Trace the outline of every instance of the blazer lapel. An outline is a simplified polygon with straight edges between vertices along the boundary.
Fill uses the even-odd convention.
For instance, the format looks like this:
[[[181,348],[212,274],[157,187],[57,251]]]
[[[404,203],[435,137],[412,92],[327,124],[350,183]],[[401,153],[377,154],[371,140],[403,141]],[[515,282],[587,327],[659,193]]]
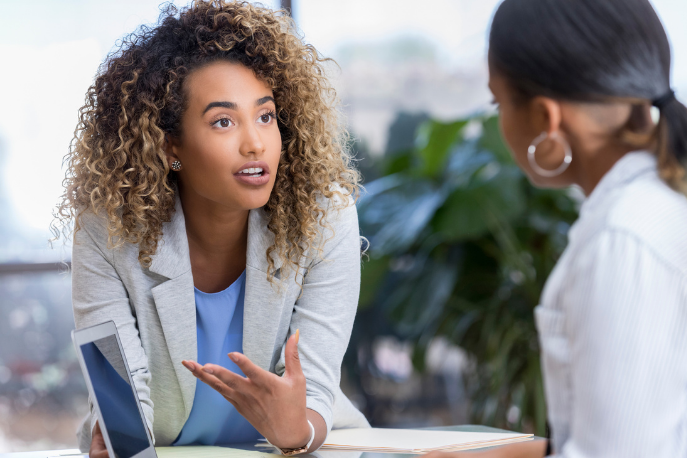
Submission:
[[[282,265],[280,260],[273,256],[274,266],[272,271],[275,275],[275,281],[272,285],[267,279],[269,267],[266,256],[267,249],[273,244],[274,236],[267,227],[268,217],[264,210],[261,208],[250,211],[249,217],[244,318],[243,353],[254,363],[265,370],[270,370],[275,347],[278,328],[281,316],[281,312],[286,294],[288,278],[281,286],[279,275]]]
[[[197,360],[196,316],[194,286],[183,212],[179,198],[177,197],[174,214],[171,221],[163,225],[163,233],[149,270],[168,279],[152,289],[153,296],[165,339],[174,369],[181,389],[186,415],[189,416],[193,403],[197,379],[181,364],[182,360]]]
[[[195,395],[196,379],[180,362],[185,359],[197,360],[196,317],[194,288],[183,212],[180,201],[177,196],[175,211],[171,221],[163,226],[163,236],[149,270],[168,279],[152,289],[153,295],[168,349],[181,390],[187,417],[190,413]],[[271,369],[278,328],[289,279],[280,286],[281,261],[275,257],[272,271],[275,275],[275,284],[270,284],[267,280],[268,265],[265,252],[273,244],[274,236],[267,228],[268,218],[263,209],[255,209],[249,215],[244,320],[243,351],[255,364],[266,370]]]

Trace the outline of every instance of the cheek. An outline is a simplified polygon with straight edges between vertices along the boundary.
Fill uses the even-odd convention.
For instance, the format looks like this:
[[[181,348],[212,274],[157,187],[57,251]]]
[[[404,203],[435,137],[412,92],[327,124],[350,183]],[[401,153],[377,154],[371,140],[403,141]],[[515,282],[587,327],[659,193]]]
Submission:
[[[282,147],[282,142],[280,133],[278,129],[275,128],[276,132],[268,132],[261,137],[265,147],[265,154],[260,159],[266,162],[269,166],[271,173],[269,185],[261,191],[265,194],[267,199],[271,195],[276,179],[281,159]]]
[[[226,201],[226,193],[235,187],[235,179],[232,172],[244,161],[238,153],[239,143],[229,136],[205,135],[189,129],[185,135],[183,148],[178,153],[183,166],[180,176],[183,186],[204,198],[214,201]]]
[[[238,143],[229,138],[222,138],[218,136],[206,136],[200,135],[188,142],[193,145],[187,149],[187,160],[189,172],[197,178],[199,182],[206,182],[211,183],[221,178],[226,180],[235,166],[236,161],[241,158],[231,152],[238,151]],[[207,177],[214,177],[214,180],[207,180]]]
[[[282,140],[281,135],[279,129],[274,129],[274,132],[270,132],[266,139],[266,152],[268,157],[265,159],[271,167],[274,166],[276,170],[281,157],[282,147]]]
[[[515,160],[522,167],[527,161],[527,150],[531,141],[526,133],[526,129],[519,120],[523,119],[523,115],[509,107],[503,107],[499,116],[502,134],[505,141]]]

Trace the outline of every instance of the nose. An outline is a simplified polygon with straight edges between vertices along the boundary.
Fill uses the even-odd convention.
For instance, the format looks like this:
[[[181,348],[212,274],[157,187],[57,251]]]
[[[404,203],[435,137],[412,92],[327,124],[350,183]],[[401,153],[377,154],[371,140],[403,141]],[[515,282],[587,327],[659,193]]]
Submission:
[[[240,155],[247,156],[254,155],[258,157],[262,155],[266,150],[259,131],[254,124],[251,123],[243,126],[242,135],[239,151]]]

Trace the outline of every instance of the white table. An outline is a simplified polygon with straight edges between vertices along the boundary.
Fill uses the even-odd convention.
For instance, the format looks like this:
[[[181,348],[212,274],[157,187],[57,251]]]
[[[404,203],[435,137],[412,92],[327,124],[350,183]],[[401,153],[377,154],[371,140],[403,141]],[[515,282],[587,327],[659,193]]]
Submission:
[[[335,451],[318,451],[312,454],[302,456],[325,458],[399,458],[418,457],[418,455],[400,454],[389,454],[350,452],[337,450]],[[81,454],[78,449],[71,449],[67,450],[58,450],[27,452],[12,453],[0,454],[0,458],[41,458],[54,457],[75,458],[85,456]],[[505,430],[477,425],[457,425],[455,426],[439,427],[431,429],[473,432],[511,432]],[[232,445],[232,448],[237,448],[249,451],[259,451],[266,454],[271,453],[270,449],[260,448],[256,448],[253,443],[245,444]],[[274,451],[275,455],[281,456]]]

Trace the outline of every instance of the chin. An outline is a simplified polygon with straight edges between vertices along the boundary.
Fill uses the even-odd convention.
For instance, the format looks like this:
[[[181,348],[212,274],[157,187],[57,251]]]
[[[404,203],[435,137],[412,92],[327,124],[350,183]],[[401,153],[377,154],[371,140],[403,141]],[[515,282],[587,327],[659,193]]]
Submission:
[[[271,195],[271,189],[270,192],[258,192],[246,193],[247,195],[240,196],[240,206],[245,209],[250,210],[260,208],[266,205]]]

